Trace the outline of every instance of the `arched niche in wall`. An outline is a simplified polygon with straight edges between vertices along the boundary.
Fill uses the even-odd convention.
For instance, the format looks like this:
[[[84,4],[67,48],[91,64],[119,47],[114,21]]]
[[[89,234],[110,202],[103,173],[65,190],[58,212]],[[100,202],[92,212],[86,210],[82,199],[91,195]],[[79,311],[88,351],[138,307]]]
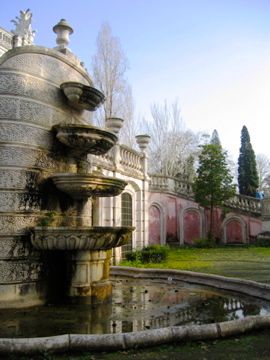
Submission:
[[[180,232],[180,245],[189,244],[193,244],[194,240],[203,237],[203,215],[201,210],[195,207],[187,207],[180,212],[180,218],[179,223],[180,229],[179,234]]]
[[[247,225],[244,220],[240,216],[234,215],[230,215],[225,218],[222,224],[222,242],[226,244],[242,243],[246,243],[247,241]]]
[[[150,205],[149,210],[149,245],[165,245],[166,243],[166,219],[162,205],[156,202],[155,202]]]

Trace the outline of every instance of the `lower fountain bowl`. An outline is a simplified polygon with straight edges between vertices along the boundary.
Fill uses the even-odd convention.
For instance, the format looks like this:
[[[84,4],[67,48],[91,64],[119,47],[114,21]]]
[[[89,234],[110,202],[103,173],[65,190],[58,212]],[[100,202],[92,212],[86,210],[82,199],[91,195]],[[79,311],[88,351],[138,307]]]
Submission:
[[[77,228],[61,227],[56,228],[42,227],[36,227],[32,229],[31,242],[34,248],[40,250],[107,250],[121,246],[131,241],[132,233],[135,228],[133,227],[81,227]]]

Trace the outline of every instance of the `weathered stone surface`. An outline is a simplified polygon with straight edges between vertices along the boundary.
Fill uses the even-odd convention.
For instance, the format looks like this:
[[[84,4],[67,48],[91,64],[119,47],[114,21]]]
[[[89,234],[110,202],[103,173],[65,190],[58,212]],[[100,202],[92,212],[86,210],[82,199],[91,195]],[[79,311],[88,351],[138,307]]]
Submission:
[[[19,118],[19,104],[20,100],[17,98],[10,96],[6,96],[2,95],[0,98],[0,119],[14,119],[18,120]]]
[[[36,102],[32,100],[22,99],[20,99],[19,108],[19,117],[20,121],[37,124],[38,125],[43,126],[49,129],[51,128],[52,124],[53,109],[50,107],[46,105]]]
[[[21,146],[0,144],[0,167],[11,166],[23,167],[28,168],[53,169],[57,169],[56,163],[49,155],[49,154],[42,151],[38,149],[34,149],[26,147]]]
[[[38,353],[42,353],[48,351],[56,352],[61,351],[67,351],[69,348],[69,335],[60,335],[60,336],[26,339],[21,338],[17,339],[1,339],[0,346],[0,353],[7,353],[11,354],[16,353],[27,354]]]
[[[29,211],[37,211],[40,209],[41,203],[41,196],[39,193],[19,192],[10,192],[0,191],[0,212],[8,212]]]
[[[56,86],[49,83],[45,82],[41,79],[32,77],[25,74],[2,72],[0,70],[0,94],[4,94],[15,95],[33,99],[41,102],[55,107],[59,106],[65,107],[66,100],[60,89]]]
[[[23,215],[15,214],[0,214],[0,231],[1,235],[17,235],[24,234],[28,233],[28,228],[36,225],[40,218],[40,215],[31,213],[27,214],[21,214]]]
[[[68,64],[52,56],[44,56],[44,54],[34,53],[23,53],[12,57],[5,61],[2,66],[6,69],[23,71],[23,72],[60,84],[64,82],[69,80],[76,81],[89,85],[89,83],[84,75],[78,72]],[[50,50],[51,55],[56,53],[52,50]],[[44,49],[40,48],[41,53]],[[38,52],[38,48],[36,47],[36,48]]]
[[[1,236],[0,239],[0,260],[14,258],[12,259],[19,258],[24,258],[28,257],[30,253],[30,248],[29,250],[30,245],[28,236],[22,237],[24,236]]]
[[[39,176],[39,172],[35,170],[11,169],[13,168],[5,169],[7,168],[3,169],[0,168],[0,188],[1,190],[5,189],[9,189],[26,190],[24,189],[33,190],[37,190],[37,188],[36,184]]]
[[[27,144],[30,146],[35,146],[46,149],[51,149],[53,144],[53,137],[52,133],[46,130],[35,127],[30,125],[24,124],[20,124],[9,121],[0,123],[0,142],[11,142],[23,144]]]
[[[69,228],[71,227],[48,228],[37,227],[33,229],[32,244],[36,249],[47,250],[104,250],[123,245],[131,239],[134,228],[130,227],[87,227],[83,227]]]
[[[102,348],[108,350],[126,349],[124,338],[124,334],[119,334],[112,334],[114,335],[107,334],[98,336],[96,335],[76,335],[70,334],[70,347],[75,350],[98,350]]]
[[[41,269],[41,264],[38,262],[33,260],[31,261],[11,261],[13,260],[8,261],[0,260],[0,283],[7,283],[27,281],[34,281],[38,280]]]

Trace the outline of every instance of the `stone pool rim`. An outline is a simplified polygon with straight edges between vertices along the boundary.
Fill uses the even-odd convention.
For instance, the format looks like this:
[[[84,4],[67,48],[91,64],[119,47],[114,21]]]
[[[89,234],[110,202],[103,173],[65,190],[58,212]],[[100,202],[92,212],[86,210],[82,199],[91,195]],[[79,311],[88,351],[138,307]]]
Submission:
[[[191,325],[171,326],[157,329],[147,330],[129,333],[105,334],[98,335],[86,334],[67,334],[48,337],[30,338],[0,338],[0,354],[30,354],[46,352],[54,352],[105,351],[113,351],[154,346],[162,344],[189,341],[217,339],[232,336],[237,336],[253,330],[268,328],[270,327],[270,316],[262,316],[249,316],[242,319],[223,322],[199,325]],[[164,281],[182,281],[193,284],[208,286],[222,290],[226,290],[235,292],[270,301],[270,285],[253,281],[188,271],[160,269],[146,269],[127,267],[113,266],[111,269],[111,277],[121,276],[136,279],[152,279]]]

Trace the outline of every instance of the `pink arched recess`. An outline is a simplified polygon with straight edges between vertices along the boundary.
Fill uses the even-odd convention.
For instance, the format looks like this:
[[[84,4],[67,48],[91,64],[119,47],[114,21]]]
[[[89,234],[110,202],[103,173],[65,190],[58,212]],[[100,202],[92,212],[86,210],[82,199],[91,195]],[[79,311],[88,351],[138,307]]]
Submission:
[[[149,245],[153,245],[160,244],[161,232],[161,214],[160,209],[156,206],[152,205],[150,208],[149,215]]]
[[[235,219],[236,220],[232,220],[226,224],[226,235],[227,243],[242,243],[244,242],[243,235],[242,226],[240,222]]]
[[[201,235],[200,232],[200,215],[197,211],[191,210],[186,210],[184,214],[183,224],[184,228],[184,243],[189,244],[193,244],[194,239],[199,239]]]

